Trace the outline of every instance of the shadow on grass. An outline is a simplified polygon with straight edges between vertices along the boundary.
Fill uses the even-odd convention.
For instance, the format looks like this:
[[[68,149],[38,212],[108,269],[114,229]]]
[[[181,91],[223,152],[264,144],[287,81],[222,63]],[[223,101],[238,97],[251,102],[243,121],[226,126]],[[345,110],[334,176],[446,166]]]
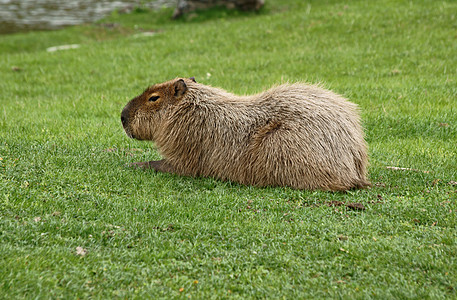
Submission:
[[[269,9],[264,7],[257,11],[244,11],[236,9],[230,9],[223,7],[219,6],[203,10],[197,10],[183,15],[178,17],[174,21],[182,23],[197,23],[216,20],[233,19],[247,17],[253,17],[268,14]]]

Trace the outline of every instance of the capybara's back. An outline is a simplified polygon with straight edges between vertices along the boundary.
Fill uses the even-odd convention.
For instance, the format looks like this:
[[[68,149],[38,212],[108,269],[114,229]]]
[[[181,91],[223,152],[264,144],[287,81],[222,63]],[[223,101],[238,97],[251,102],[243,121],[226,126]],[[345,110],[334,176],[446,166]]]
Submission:
[[[299,83],[281,85],[254,96],[237,96],[220,89],[197,83],[189,79],[177,79],[151,87],[130,102],[123,111],[123,118],[124,127],[128,135],[136,138],[153,140],[165,160],[158,162],[149,162],[147,166],[163,171],[192,176],[214,177],[255,186],[287,186],[298,189],[345,190],[364,187],[370,184],[365,175],[368,162],[367,149],[356,105],[334,93],[316,86]],[[143,100],[158,93],[164,102],[154,110],[148,109],[149,101]],[[174,92],[163,92],[169,88]]]

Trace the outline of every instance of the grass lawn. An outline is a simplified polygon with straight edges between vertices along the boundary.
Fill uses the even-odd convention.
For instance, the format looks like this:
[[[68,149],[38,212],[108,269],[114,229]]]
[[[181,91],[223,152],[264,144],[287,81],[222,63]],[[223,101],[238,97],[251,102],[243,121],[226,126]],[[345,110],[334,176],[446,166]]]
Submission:
[[[267,0],[265,9],[256,15],[215,10],[176,21],[170,20],[172,9],[155,12],[138,10],[128,15],[115,14],[100,22],[52,32],[36,32],[0,36],[0,298],[221,298],[377,298],[424,299],[457,298],[457,1],[443,1],[337,1]],[[126,163],[160,158],[151,143],[128,139],[121,126],[120,113],[126,103],[150,84],[184,76],[240,94],[255,93],[278,83],[299,81],[318,82],[359,104],[370,150],[369,175],[373,188],[342,193],[299,191],[286,188],[256,188],[208,178],[190,178],[125,168]],[[46,48],[66,44],[81,44],[77,49],[47,52]],[[365,210],[351,209],[353,203],[362,204]]]

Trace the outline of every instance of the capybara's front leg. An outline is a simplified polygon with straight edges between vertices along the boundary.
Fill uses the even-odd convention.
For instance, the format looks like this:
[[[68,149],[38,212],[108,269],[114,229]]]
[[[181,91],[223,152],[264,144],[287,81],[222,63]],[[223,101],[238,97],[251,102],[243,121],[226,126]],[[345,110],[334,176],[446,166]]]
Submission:
[[[130,167],[136,168],[149,169],[153,169],[156,171],[169,173],[173,173],[173,169],[171,165],[170,165],[164,160],[160,160],[158,161],[138,162],[129,164]]]

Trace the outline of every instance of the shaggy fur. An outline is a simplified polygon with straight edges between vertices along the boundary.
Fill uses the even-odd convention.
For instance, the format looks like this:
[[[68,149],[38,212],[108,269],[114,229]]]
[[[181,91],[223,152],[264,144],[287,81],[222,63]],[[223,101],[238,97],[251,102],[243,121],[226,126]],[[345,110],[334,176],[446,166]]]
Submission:
[[[181,175],[211,177],[257,186],[287,186],[298,189],[344,190],[367,187],[366,169],[368,162],[367,149],[356,105],[334,93],[316,86],[299,83],[280,85],[253,96],[237,96],[221,89],[197,83],[192,79],[182,78],[151,86],[127,104],[120,116],[127,135],[132,138],[154,141],[164,160],[133,164],[133,165]]]

